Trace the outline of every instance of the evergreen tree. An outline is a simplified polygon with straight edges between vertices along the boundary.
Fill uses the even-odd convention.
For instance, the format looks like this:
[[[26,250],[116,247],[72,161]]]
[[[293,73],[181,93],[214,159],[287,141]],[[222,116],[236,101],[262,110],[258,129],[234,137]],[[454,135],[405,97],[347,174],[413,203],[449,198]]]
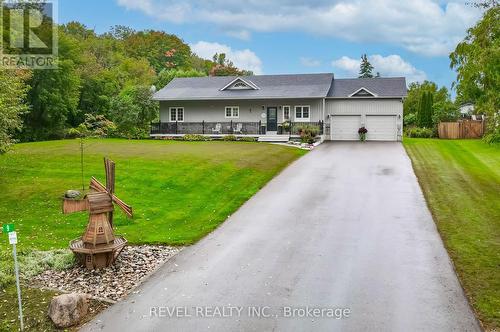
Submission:
[[[427,96],[426,108],[424,126],[427,128],[432,128],[433,126],[432,117],[433,119],[433,94],[429,92],[428,91]]]
[[[422,93],[419,104],[417,116],[417,123],[418,127],[422,127],[431,128],[432,126],[432,116],[433,112],[432,108],[433,100],[433,96],[431,92],[426,91]]]
[[[373,78],[372,70],[374,69],[374,68],[368,60],[366,54],[363,54],[361,57],[360,69],[358,78]]]

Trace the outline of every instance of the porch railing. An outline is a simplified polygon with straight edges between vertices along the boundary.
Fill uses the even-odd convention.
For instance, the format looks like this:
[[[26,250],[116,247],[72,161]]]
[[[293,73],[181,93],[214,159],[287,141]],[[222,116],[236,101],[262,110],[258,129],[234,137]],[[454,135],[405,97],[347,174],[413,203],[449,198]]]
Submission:
[[[153,136],[155,134],[170,135],[193,134],[224,135],[230,134],[241,135],[266,135],[266,123],[262,121],[254,122],[231,121],[227,122],[211,122],[203,121],[201,122],[152,122],[150,132]],[[277,134],[282,135],[298,135],[300,127],[304,125],[308,125],[317,127],[321,136],[323,133],[323,121],[317,122],[296,122],[278,123],[277,128]]]

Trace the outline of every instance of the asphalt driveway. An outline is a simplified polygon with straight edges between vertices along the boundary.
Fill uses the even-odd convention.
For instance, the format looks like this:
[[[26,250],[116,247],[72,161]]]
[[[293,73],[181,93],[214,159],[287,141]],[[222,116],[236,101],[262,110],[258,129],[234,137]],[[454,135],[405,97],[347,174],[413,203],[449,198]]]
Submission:
[[[460,286],[419,187],[409,159],[400,143],[325,143],[291,165],[244,205],[219,228],[197,244],[186,249],[166,264],[127,299],[111,307],[86,326],[84,331],[307,331],[354,331],[371,330],[414,331],[475,331],[480,329]]]

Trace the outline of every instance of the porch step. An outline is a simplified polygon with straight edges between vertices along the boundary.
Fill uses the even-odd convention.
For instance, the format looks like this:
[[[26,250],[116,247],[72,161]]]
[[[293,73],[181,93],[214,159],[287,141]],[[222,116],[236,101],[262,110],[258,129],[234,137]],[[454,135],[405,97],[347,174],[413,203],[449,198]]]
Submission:
[[[261,142],[288,142],[289,138],[289,135],[266,135],[264,136],[259,136],[258,141]]]

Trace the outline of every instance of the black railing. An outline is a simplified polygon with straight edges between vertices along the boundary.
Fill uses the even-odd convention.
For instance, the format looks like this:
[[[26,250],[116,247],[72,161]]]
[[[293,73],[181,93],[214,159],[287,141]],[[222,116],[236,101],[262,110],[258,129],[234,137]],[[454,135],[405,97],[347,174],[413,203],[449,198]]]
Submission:
[[[265,133],[265,128],[263,128],[262,122],[242,122],[238,121],[220,122],[207,122],[203,121],[201,122],[161,122],[151,123],[151,134],[198,134],[221,135],[233,134],[238,135],[259,135]]]
[[[219,135],[225,135],[229,134],[240,135],[266,135],[266,123],[261,121],[255,122],[243,122],[239,121],[219,122],[207,122],[203,121],[201,122],[152,122],[150,133],[153,134],[174,135],[179,134],[196,134]],[[319,135],[323,135],[323,121],[317,122],[291,122],[279,123],[277,129],[277,134],[284,135],[299,135],[300,128],[304,126],[313,126],[318,128]]]

